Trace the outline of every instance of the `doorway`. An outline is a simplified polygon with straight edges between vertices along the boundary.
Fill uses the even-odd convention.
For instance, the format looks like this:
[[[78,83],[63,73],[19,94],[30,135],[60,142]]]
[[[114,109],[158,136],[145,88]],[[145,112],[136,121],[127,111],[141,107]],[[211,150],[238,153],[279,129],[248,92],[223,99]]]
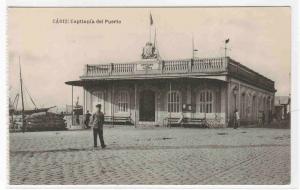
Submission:
[[[145,90],[140,93],[139,110],[139,120],[142,121],[149,121],[154,122],[155,120],[155,92],[154,92],[150,90]]]

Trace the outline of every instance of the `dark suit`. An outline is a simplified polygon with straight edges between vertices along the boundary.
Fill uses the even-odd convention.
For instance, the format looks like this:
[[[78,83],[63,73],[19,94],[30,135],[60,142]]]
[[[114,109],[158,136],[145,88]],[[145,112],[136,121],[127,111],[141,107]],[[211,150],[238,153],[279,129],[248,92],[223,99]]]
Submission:
[[[92,123],[93,127],[94,145],[96,148],[97,144],[97,137],[99,134],[99,137],[101,145],[102,148],[106,146],[105,145],[103,135],[103,128],[104,118],[104,114],[100,111],[101,112],[97,112],[93,114],[93,119]]]
[[[87,128],[91,127],[89,126],[91,114],[90,113],[86,113],[85,118],[85,122],[84,123]]]

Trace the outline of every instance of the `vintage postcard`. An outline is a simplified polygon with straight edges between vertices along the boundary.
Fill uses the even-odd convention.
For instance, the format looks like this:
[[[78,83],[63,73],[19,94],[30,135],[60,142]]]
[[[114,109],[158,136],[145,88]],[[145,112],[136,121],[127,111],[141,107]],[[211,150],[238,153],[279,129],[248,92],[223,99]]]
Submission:
[[[291,8],[283,6],[271,7],[7,7],[7,37],[9,104],[9,164],[8,169],[9,185],[213,185],[291,185]]]

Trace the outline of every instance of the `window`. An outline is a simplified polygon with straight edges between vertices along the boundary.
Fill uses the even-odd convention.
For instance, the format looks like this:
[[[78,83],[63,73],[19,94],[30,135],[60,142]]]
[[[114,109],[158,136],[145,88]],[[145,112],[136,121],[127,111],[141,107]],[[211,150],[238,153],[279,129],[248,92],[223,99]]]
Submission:
[[[261,97],[257,96],[257,111],[260,111],[261,107]]]
[[[127,91],[120,91],[117,96],[117,112],[128,112],[129,106],[129,96]]]
[[[180,112],[181,110],[181,97],[179,92],[177,91],[173,91],[168,93],[168,112]]]
[[[213,95],[212,91],[208,90],[203,90],[199,92],[199,96],[198,98],[199,104],[198,108],[199,106],[199,112],[202,113],[212,113],[213,109]]]
[[[264,96],[263,103],[263,110],[265,113],[266,109],[266,98]]]
[[[245,94],[242,94],[241,99],[241,117],[244,118],[246,110],[245,108],[246,108],[245,102],[246,102],[245,98]]]
[[[270,111],[270,107],[271,97],[268,97],[267,99],[266,106],[266,110],[269,111]]]
[[[252,115],[253,119],[256,119],[257,111],[257,107],[256,96],[253,96],[252,101]]]
[[[246,115],[244,116],[248,117],[249,117],[249,116],[251,113],[251,106],[252,108],[251,103],[251,96],[248,92],[246,95]]]

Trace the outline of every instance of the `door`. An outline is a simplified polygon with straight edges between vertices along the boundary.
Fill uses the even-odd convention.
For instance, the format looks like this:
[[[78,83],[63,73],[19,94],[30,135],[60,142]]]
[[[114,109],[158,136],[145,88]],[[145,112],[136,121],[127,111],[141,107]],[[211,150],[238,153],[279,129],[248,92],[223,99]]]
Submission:
[[[139,120],[142,121],[149,121],[154,122],[155,120],[155,92],[154,92],[150,90],[145,90],[140,93],[139,110],[139,116],[140,114]]]

